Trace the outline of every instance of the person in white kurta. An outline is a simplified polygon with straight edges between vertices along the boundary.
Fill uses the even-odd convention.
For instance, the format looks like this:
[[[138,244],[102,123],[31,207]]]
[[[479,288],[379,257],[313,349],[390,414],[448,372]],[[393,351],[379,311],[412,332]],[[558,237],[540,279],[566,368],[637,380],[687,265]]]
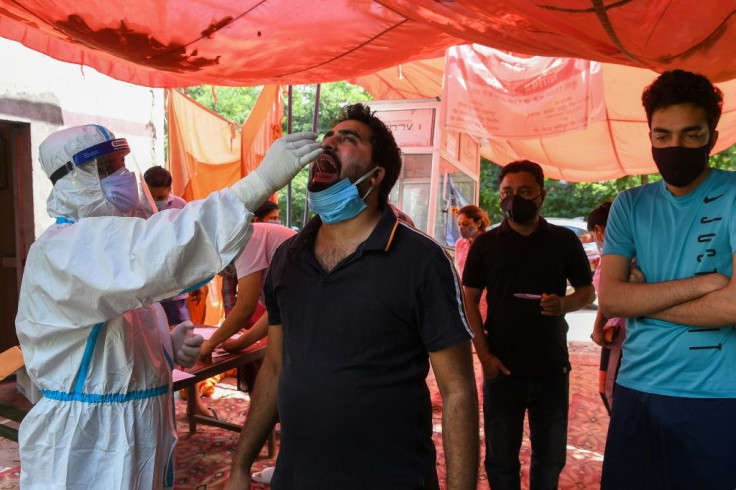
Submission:
[[[90,125],[65,129],[51,135],[40,146],[41,167],[55,184],[48,200],[48,213],[57,221],[31,246],[23,277],[16,326],[28,373],[44,394],[19,426],[22,489],[159,489],[173,486],[172,455],[176,438],[170,373],[174,362],[192,363],[200,347],[189,347],[181,325],[170,334],[163,310],[157,302],[208,279],[236,257],[250,236],[251,210],[288,182],[301,167],[320,153],[313,133],[288,135],[274,143],[260,167],[236,184],[177,210],[153,215],[149,220],[131,217],[134,198],[122,158],[127,152],[127,143],[100,126]]]

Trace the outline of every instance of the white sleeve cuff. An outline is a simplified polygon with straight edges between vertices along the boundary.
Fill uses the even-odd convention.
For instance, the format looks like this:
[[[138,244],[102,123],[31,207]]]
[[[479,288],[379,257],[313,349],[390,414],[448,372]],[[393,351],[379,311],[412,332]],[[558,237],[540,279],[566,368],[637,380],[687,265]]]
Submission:
[[[235,194],[244,204],[249,211],[257,209],[274,191],[270,189],[256,171],[253,171],[245,177],[234,184],[231,189]]]

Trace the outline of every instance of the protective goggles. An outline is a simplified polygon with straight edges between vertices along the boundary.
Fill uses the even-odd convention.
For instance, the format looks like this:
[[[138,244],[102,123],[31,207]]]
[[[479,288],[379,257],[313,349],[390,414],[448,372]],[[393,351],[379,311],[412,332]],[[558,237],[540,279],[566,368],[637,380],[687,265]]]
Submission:
[[[72,160],[56,170],[50,175],[50,179],[53,185],[60,179],[72,171],[75,166],[80,166],[88,163],[91,161],[112,153],[123,152],[126,156],[130,151],[126,138],[119,138],[102,142],[79,152],[73,155]]]

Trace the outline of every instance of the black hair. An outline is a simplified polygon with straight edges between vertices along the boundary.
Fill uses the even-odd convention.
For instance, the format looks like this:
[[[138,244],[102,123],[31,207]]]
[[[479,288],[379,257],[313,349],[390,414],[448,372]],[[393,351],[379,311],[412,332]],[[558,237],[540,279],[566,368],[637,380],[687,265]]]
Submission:
[[[591,211],[587,219],[587,225],[588,231],[593,231],[596,226],[606,227],[609,214],[612,203],[611,201],[606,201],[601,204]]]
[[[144,174],[144,179],[149,187],[170,187],[172,184],[172,177],[169,171],[164,168],[160,166],[153,166],[147,170]]]
[[[544,174],[540,165],[529,160],[517,160],[508,164],[501,169],[498,179],[499,185],[500,185],[506,175],[510,173],[527,172],[533,176],[541,188],[544,189]]]
[[[711,133],[715,130],[722,112],[723,92],[712,84],[705,76],[678,69],[663,73],[648,86],[644,90],[642,94],[642,103],[646,113],[648,124],[651,130],[652,115],[656,111],[674,105],[688,103],[705,110],[708,124]]]
[[[274,210],[278,210],[279,209],[277,204],[269,200],[267,200],[258,207],[254,212],[254,218],[257,218],[264,221],[265,216]]]
[[[371,111],[369,106],[361,103],[345,105],[333,125],[348,120],[356,120],[365,124],[371,129],[372,135],[371,143],[373,163],[385,169],[385,174],[378,191],[379,204],[385,203],[391,190],[397,181],[402,165],[401,152],[390,130],[382,120],[375,116],[375,112]]]

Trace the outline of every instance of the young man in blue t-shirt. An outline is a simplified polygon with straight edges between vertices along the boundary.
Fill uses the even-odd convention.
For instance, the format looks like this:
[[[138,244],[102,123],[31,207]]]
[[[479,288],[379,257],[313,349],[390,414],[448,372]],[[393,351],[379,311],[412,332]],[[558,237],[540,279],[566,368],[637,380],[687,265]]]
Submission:
[[[736,174],[708,167],[708,157],[718,138],[716,127],[721,114],[722,92],[703,76],[679,70],[663,73],[643,93],[642,100],[648,119],[653,158],[664,181],[625,191],[617,198],[610,213],[601,267],[600,307],[606,317],[629,317],[604,459],[602,489],[675,488],[736,488],[736,416],[736,304],[733,300],[735,284],[731,279],[736,245],[736,221],[731,217],[736,203]],[[632,258],[641,274],[645,282],[628,282]]]

